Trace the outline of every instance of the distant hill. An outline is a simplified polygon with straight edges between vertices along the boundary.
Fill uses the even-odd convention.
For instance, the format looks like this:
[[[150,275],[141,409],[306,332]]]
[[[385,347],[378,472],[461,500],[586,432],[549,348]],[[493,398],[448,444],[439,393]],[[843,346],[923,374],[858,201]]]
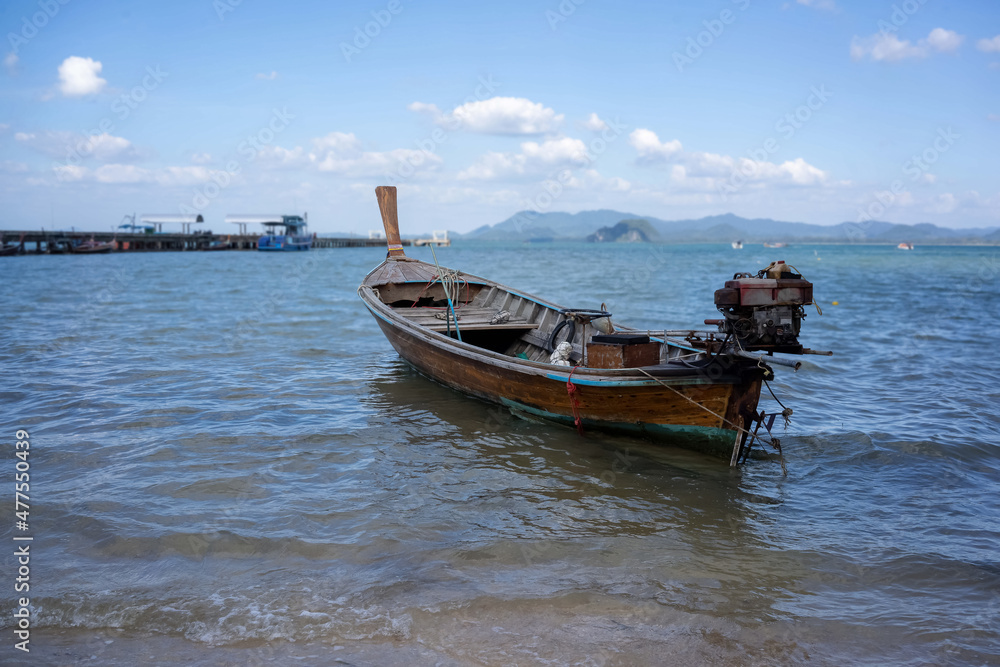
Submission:
[[[632,213],[604,209],[575,213],[522,211],[499,223],[482,226],[475,230],[454,237],[473,240],[494,240],[523,241],[532,239],[583,240],[604,228],[613,228],[619,223],[640,221],[646,224],[642,229],[650,240],[675,243],[694,242],[730,242],[739,238],[749,243],[777,242],[823,242],[896,243],[903,241],[922,243],[1000,243],[1000,228],[949,229],[926,223],[903,225],[880,221],[872,221],[861,224],[849,222],[832,225],[779,221],[765,218],[747,219],[731,213],[701,218],[668,221],[649,216],[639,216]]]
[[[613,226],[601,228],[594,233],[586,237],[587,242],[612,242],[621,243],[650,242],[659,239],[659,234],[648,221],[641,219],[627,219],[619,222]]]
[[[596,210],[572,214],[561,212],[540,213],[529,211],[522,211],[501,222],[491,226],[486,225],[464,235],[463,238],[474,238],[478,240],[525,240],[532,238],[551,237],[557,239],[582,239],[595,232],[601,227],[612,226],[625,219],[638,219],[638,215],[609,210]]]

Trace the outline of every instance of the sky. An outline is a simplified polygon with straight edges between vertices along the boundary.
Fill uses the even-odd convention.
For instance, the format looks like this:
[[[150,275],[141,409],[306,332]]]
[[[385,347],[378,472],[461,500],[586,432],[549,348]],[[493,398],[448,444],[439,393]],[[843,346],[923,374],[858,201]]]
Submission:
[[[1000,2],[981,1],[723,0],[696,3],[585,0],[509,1],[501,3],[366,1],[175,0],[169,3],[66,0],[6,0],[0,9],[4,38],[0,90],[0,229],[111,229],[128,214],[201,213],[212,231],[226,233],[226,214],[308,213],[311,231],[362,233],[381,228],[374,187],[397,185],[402,233],[445,229],[466,232],[525,210],[571,212],[612,209],[674,221],[724,213],[824,224],[873,220],[960,228],[1000,226]]]

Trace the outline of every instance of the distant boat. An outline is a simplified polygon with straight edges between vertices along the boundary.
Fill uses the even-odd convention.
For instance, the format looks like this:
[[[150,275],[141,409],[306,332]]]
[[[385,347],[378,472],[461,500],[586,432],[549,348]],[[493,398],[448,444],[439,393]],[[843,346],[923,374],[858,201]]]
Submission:
[[[72,248],[74,244],[72,240],[65,237],[50,239],[46,244],[46,252],[49,254],[68,254],[72,252]]]
[[[731,243],[732,248],[735,249],[743,249],[744,244],[743,240],[736,240]]]
[[[783,242],[770,243],[766,242],[762,245],[767,248],[784,248],[788,246],[788,243]]]
[[[908,250],[913,250],[914,248],[914,244],[909,242],[902,242],[897,245],[897,249]]]
[[[9,244],[3,241],[2,234],[0,234],[0,256],[11,256],[25,253],[24,242],[25,233],[22,233],[17,244]]]
[[[308,233],[306,219],[300,216],[294,215],[288,216],[283,214],[280,221],[275,220],[262,222],[265,228],[265,235],[258,238],[258,250],[265,251],[306,251],[310,249],[314,238]]]
[[[91,239],[72,246],[71,251],[75,254],[93,254],[106,253],[110,252],[116,248],[117,242],[114,240],[107,242],[98,242],[92,236]]]
[[[225,241],[219,239],[203,245],[198,249],[208,251],[219,251],[232,249],[232,243],[228,239]]]

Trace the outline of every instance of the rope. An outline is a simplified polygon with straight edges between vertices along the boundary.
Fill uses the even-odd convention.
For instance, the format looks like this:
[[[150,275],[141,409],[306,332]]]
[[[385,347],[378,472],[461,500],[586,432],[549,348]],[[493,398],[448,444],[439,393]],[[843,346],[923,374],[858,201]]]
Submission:
[[[456,310],[468,305],[471,301],[470,292],[470,287],[468,282],[458,271],[451,271],[465,286],[466,295],[464,303],[456,306]],[[412,303],[410,307],[415,308],[423,295],[431,286],[438,282],[439,276],[435,274],[425,285],[417,297]],[[447,307],[441,308],[430,306],[419,306],[422,308],[432,310],[447,310]],[[458,292],[460,295],[461,289],[459,286]],[[445,274],[449,273],[446,269]]]
[[[577,388],[572,382],[572,375],[579,366],[574,366],[569,375],[566,386],[571,403],[574,419],[574,423],[580,435],[584,435],[582,420],[578,398],[576,396]]]
[[[786,431],[791,421],[791,417],[793,413],[792,409],[787,407],[779,400],[766,380],[763,382],[774,399],[783,409],[781,414],[784,420],[784,423]]]
[[[453,297],[456,293],[456,289],[462,279],[458,272],[453,270],[443,270],[438,262],[433,244],[430,245],[434,261],[438,273],[437,280],[441,282],[455,326],[456,335],[459,341],[463,341],[458,324],[458,320],[453,303]],[[450,323],[446,320],[448,328],[448,334],[450,338]]]
[[[672,391],[684,399],[721,420],[724,424],[728,424],[740,433],[751,435],[772,446],[778,451],[783,471],[787,477],[787,470],[780,444],[780,440],[774,437],[768,438],[752,433],[748,430],[731,422],[721,415],[692,399],[673,387],[661,381],[641,368],[637,368],[637,370],[664,387]]]
[[[679,396],[721,420],[723,423],[728,424],[738,431],[749,434],[748,430],[736,425],[721,415],[715,412],[687,396],[682,392],[667,384],[640,368],[635,368],[640,372],[664,387],[679,395]]]

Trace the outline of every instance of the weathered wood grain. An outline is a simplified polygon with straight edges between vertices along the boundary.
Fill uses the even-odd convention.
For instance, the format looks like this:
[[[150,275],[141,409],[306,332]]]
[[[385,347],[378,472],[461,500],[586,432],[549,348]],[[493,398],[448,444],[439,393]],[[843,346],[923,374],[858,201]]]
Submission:
[[[386,235],[389,257],[403,256],[405,254],[403,250],[399,232],[398,222],[396,192],[395,186],[377,186],[376,193]]]

